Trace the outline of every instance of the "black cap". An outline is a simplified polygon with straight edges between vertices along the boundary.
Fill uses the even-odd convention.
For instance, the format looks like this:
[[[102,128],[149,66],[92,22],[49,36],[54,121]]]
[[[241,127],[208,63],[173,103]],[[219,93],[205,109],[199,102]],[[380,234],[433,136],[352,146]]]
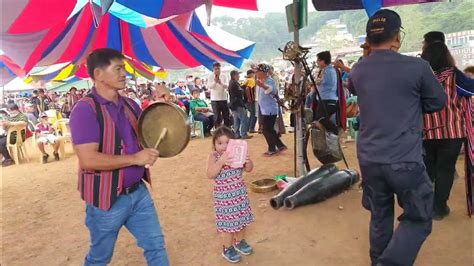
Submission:
[[[250,70],[247,70],[246,75],[247,73],[247,76],[255,73],[252,69],[248,69]]]
[[[424,35],[424,42],[428,44],[431,43],[438,42],[445,43],[445,36],[443,32],[436,31],[432,31],[427,33]]]
[[[400,31],[400,28],[404,28],[401,25],[401,19],[399,15],[394,11],[386,9],[383,9],[376,12],[373,16],[369,18],[366,28],[366,32],[368,37],[378,35],[383,36],[389,36],[394,33]]]
[[[220,68],[221,64],[218,62],[214,62],[213,65],[213,67],[219,66]]]
[[[230,73],[231,78],[232,77],[236,75],[242,73],[236,70],[232,70]]]
[[[266,73],[269,72],[270,69],[268,65],[263,63],[259,64],[258,63],[257,70],[257,71],[261,71]]]

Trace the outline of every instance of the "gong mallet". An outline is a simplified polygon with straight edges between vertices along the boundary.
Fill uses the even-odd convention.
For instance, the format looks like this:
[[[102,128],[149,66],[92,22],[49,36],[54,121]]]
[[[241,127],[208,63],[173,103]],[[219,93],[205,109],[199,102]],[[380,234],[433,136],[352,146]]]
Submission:
[[[163,131],[162,129],[161,133],[154,146],[154,149],[158,150],[158,147],[162,141],[165,137],[167,133],[167,128],[163,128]],[[146,164],[148,165],[145,165],[145,168],[150,168],[150,165]]]

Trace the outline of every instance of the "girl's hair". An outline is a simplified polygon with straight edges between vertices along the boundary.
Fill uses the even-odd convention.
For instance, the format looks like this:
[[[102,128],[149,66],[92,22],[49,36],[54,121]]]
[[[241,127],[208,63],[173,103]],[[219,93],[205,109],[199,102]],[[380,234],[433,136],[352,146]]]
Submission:
[[[232,130],[229,128],[225,126],[221,126],[214,131],[212,142],[214,151],[215,149],[215,144],[218,138],[225,135],[226,136],[230,139],[232,139],[234,138],[234,134]]]
[[[439,71],[449,67],[454,67],[455,63],[453,58],[449,51],[447,46],[442,42],[433,42],[426,46],[421,55],[421,59],[422,58],[428,61],[434,71]]]
[[[474,74],[474,66],[469,66],[465,68],[464,71],[466,73]]]

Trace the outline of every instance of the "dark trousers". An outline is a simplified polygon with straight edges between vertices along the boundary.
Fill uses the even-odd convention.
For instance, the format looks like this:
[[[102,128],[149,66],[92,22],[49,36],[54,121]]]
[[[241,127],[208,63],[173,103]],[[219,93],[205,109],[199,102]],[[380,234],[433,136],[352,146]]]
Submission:
[[[435,189],[434,196],[434,206],[435,210],[443,210],[447,207],[447,203],[453,183],[454,179],[455,165],[464,139],[443,139],[441,140],[423,140],[423,146],[425,151],[424,160],[428,174],[434,184]]]
[[[336,125],[331,121],[332,115],[336,114],[338,106],[336,100],[324,100],[322,101],[318,101],[317,104],[316,111],[314,114],[314,121],[318,121],[319,120],[324,127],[329,131],[335,134],[338,134],[338,129]],[[327,116],[325,112],[324,111],[322,103],[325,106],[328,114]]]
[[[374,164],[360,165],[362,177],[363,194],[362,205],[371,212],[370,229],[370,254],[372,265],[413,265],[417,255],[424,241],[431,232],[432,226],[433,186],[426,172],[424,164],[420,163]],[[398,217],[399,223],[398,227],[394,232],[394,197],[396,193],[399,206],[403,208],[403,214]]]
[[[194,117],[194,118],[196,121],[200,121],[203,123],[204,129],[204,133],[206,134],[210,134],[210,132],[214,125],[214,117],[213,115],[208,117],[203,114],[199,113],[197,113]]]
[[[274,128],[277,117],[277,115],[262,115],[263,134],[265,138],[268,145],[268,151],[273,152],[277,149],[281,148],[285,146],[280,139]]]
[[[253,103],[246,103],[246,106],[250,113],[249,122],[249,130],[251,131],[255,131],[255,128],[257,120],[256,113],[256,109],[255,102],[251,102]]]
[[[215,121],[214,125],[217,127],[221,126],[222,120],[224,121],[224,125],[228,127],[232,125],[230,118],[229,110],[228,106],[227,101],[211,101],[211,105],[214,113]]]
[[[188,101],[182,101],[183,105],[184,104],[186,111],[187,114],[189,114],[190,110],[190,102]]]
[[[10,160],[12,159],[10,155],[6,146],[7,138],[6,136],[1,136],[0,139],[0,151],[2,155],[5,159],[6,160]]]

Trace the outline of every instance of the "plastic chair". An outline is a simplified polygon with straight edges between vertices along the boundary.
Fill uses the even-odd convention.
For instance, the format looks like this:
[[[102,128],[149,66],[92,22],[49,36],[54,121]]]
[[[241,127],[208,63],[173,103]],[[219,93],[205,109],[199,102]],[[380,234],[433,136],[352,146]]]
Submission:
[[[199,130],[200,134],[200,138],[204,138],[204,127],[203,122],[194,120],[194,118],[191,112],[190,112],[188,116],[189,116],[190,123],[191,127],[191,132],[192,136],[197,136],[196,133],[196,128]]]
[[[58,119],[53,126],[54,129],[59,142],[60,142],[60,148],[59,152],[61,157],[64,157],[66,153],[65,151],[65,147],[66,143],[71,143],[72,145],[72,140],[71,133],[69,125],[69,119]]]
[[[58,120],[62,120],[62,114],[56,110],[54,109],[49,109],[51,110],[46,110],[45,112],[48,117],[48,122],[52,123],[53,124],[57,122]]]
[[[349,135],[352,139],[356,139],[358,134],[357,135],[357,131],[354,128],[354,127],[357,122],[357,117],[347,118],[348,123]]]
[[[21,131],[25,131],[26,133],[26,125],[15,125],[17,126],[12,126],[8,128],[6,145],[9,152],[11,156],[15,162],[15,164],[19,165],[20,163],[20,156],[28,162],[29,162],[29,160],[25,143],[22,137]],[[12,145],[11,141],[12,135],[15,131],[16,133],[16,140]]]

